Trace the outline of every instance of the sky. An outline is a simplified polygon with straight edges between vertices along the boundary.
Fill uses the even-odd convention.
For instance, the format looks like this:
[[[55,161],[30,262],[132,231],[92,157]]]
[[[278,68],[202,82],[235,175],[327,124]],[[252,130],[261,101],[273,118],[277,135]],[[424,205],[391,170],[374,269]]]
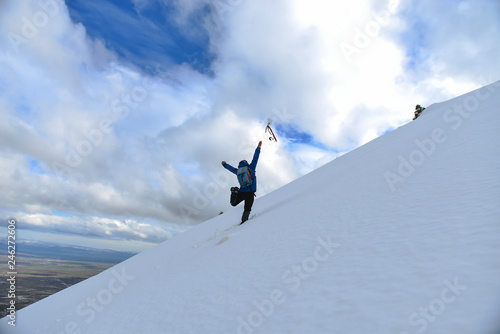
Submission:
[[[500,3],[495,0],[447,0],[437,1],[381,0],[327,1],[311,0],[130,0],[71,0],[1,1],[0,6],[0,219],[6,223],[0,235],[7,235],[7,219],[16,219],[18,228],[33,238],[124,250],[140,250],[168,239],[229,209],[229,188],[238,184],[235,177],[220,166],[223,160],[235,166],[241,159],[250,159],[260,139],[264,142],[257,170],[259,198],[383,134],[411,121],[416,103],[426,106],[455,97],[500,79]],[[270,141],[264,129],[270,120],[279,142]]]

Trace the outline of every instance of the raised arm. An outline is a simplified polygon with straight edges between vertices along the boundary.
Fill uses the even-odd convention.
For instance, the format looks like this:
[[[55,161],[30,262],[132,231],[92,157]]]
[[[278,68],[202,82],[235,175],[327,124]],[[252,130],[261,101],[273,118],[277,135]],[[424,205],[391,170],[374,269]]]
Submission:
[[[235,174],[237,174],[237,169],[230,165],[225,162],[227,161],[222,161],[222,166],[226,169]]]
[[[260,154],[262,143],[262,141],[260,141],[257,148],[256,149],[254,153],[254,155],[251,163],[250,164],[250,168],[254,170],[255,170]]]

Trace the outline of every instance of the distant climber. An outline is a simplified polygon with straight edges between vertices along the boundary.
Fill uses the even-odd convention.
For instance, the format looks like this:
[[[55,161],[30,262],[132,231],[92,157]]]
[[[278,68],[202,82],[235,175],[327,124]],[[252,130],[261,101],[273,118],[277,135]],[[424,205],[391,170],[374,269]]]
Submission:
[[[417,119],[421,112],[425,110],[425,108],[421,107],[418,103],[415,108],[415,111],[413,120]]]
[[[238,168],[235,168],[224,161],[222,161],[222,166],[237,176],[240,186],[241,187],[231,187],[231,193],[230,202],[233,207],[244,201],[244,211],[241,220],[241,224],[248,220],[252,207],[257,187],[257,182],[255,173],[257,164],[260,154],[262,143],[262,141],[260,141],[254,153],[253,158],[250,164],[245,160],[239,162]]]

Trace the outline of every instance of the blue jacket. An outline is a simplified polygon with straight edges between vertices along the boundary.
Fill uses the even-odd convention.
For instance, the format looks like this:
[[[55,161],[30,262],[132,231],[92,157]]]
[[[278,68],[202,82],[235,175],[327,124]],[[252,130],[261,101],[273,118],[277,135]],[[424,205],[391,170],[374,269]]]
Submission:
[[[240,192],[249,192],[251,191],[256,192],[257,188],[257,182],[255,173],[257,164],[260,154],[261,148],[257,147],[254,154],[253,158],[249,166],[250,169],[253,182],[250,186],[240,189]],[[225,168],[236,175],[237,173],[237,169],[230,165],[226,163],[222,166]],[[248,161],[247,163],[245,159],[239,163],[238,168],[248,165]]]

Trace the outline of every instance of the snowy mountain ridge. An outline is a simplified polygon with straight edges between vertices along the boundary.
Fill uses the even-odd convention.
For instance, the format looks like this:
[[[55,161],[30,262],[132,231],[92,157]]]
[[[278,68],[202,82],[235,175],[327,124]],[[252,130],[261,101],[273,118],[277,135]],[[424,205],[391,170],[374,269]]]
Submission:
[[[499,333],[500,295],[500,136],[500,81],[459,97],[427,107],[417,120],[376,139],[272,193],[256,199],[250,221],[237,227],[242,210],[240,206],[119,264],[100,274],[19,311],[15,327],[9,326],[7,317],[0,321],[0,333],[135,333],[385,333],[405,334],[422,333]]]

